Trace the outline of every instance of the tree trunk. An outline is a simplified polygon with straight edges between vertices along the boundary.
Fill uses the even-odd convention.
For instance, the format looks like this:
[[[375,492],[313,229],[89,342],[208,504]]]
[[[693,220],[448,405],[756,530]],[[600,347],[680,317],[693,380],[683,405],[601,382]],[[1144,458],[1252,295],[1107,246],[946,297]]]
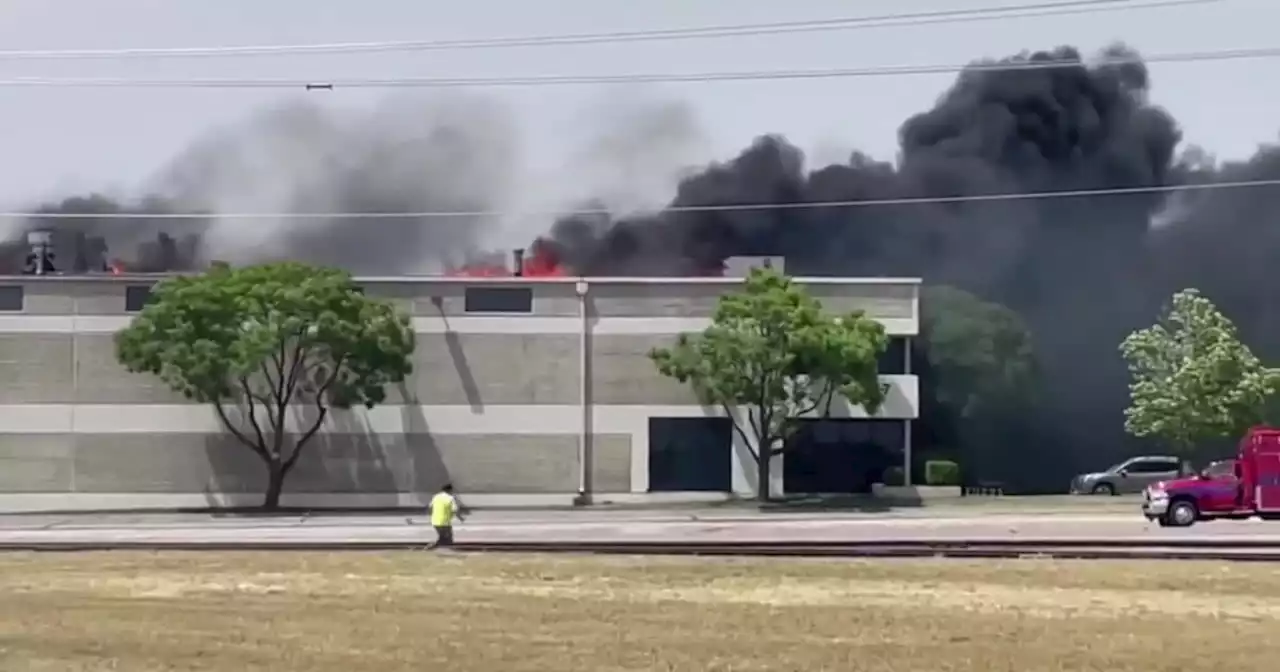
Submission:
[[[263,505],[263,509],[269,511],[278,510],[286,474],[282,461],[276,460],[268,462],[268,481],[267,488]]]
[[[771,451],[768,447],[759,449],[757,460],[757,498],[761,503],[765,503],[771,500],[771,466],[772,458]]]

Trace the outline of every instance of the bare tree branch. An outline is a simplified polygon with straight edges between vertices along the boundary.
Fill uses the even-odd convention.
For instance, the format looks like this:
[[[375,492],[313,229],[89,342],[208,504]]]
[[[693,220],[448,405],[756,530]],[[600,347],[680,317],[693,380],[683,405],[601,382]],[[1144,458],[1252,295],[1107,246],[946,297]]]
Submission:
[[[270,421],[272,425],[273,437],[273,446],[274,454],[278,455],[282,455],[286,430],[287,413],[290,399],[281,392],[277,391],[275,395],[278,400],[270,417]],[[282,385],[283,379],[277,384]]]
[[[295,344],[289,366],[289,371],[285,387],[285,398],[292,401],[297,389],[301,374],[305,371],[306,365],[306,353],[304,341],[299,337]]]
[[[826,381],[826,386],[822,405],[824,417],[830,417],[831,407],[834,400],[834,396],[836,393],[836,386],[830,381]]]
[[[273,379],[269,371],[266,360],[259,364],[259,370],[263,380],[263,384],[266,391],[259,400],[266,406],[271,406],[278,405],[281,401],[278,388],[277,381]],[[274,355],[270,359],[274,359]]]
[[[216,412],[224,426],[230,433],[242,443],[250,448],[261,457],[265,460],[269,460],[269,456],[262,444],[256,444],[250,439],[231,422],[226,413],[225,409],[220,401],[217,401],[212,404]]]
[[[261,453],[265,454],[268,459],[279,459],[278,452],[274,455],[267,454],[267,443],[259,423],[256,417],[255,395],[251,389],[247,376],[240,376],[239,380],[240,385],[246,396],[247,412],[248,418],[257,438]]]
[[[733,427],[740,437],[754,459],[759,459],[759,455],[752,442],[741,425],[732,409],[727,405],[721,405],[727,417],[731,419]]]
[[[302,452],[303,447],[310,441],[323,425],[329,410],[325,404],[325,400],[328,392],[339,376],[344,362],[340,359],[335,361],[332,371],[327,379],[317,392],[315,396],[314,403],[317,413],[317,418],[310,428],[295,442],[293,451],[283,466],[285,473],[289,472],[297,462]]]
[[[329,358],[322,353],[314,353],[314,357],[310,363],[305,365],[300,374],[301,382],[310,381],[314,379],[316,374],[322,370],[328,361]]]
[[[821,390],[818,394],[814,395],[813,403],[806,407],[799,409],[797,416],[802,416],[822,408],[824,416],[829,416],[830,412],[830,406],[834,397],[835,387],[829,380],[822,379]],[[805,384],[812,384],[812,381],[806,379]]]

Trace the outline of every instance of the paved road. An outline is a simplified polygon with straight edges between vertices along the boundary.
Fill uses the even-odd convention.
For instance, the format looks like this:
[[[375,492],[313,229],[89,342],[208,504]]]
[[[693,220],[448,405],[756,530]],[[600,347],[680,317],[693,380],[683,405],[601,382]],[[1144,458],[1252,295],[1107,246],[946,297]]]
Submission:
[[[1030,497],[986,501],[976,498],[974,504],[890,508],[886,510],[820,509],[763,510],[749,505],[683,505],[673,506],[565,508],[540,510],[518,509],[476,511],[471,518],[474,522],[528,523],[561,521],[584,522],[626,521],[639,522],[706,521],[853,520],[986,518],[1005,515],[1038,516],[1118,516],[1134,518],[1139,506],[1139,500],[1126,501],[1122,498],[1080,498]],[[375,521],[402,520],[405,513],[320,512],[309,515],[244,516],[228,514],[188,513],[44,513],[0,514],[0,529],[92,526],[227,525],[283,524],[287,520],[305,521],[309,524],[344,524],[359,525]]]
[[[684,512],[663,515],[658,512],[559,512],[478,513],[456,529],[457,540],[477,542],[553,541],[815,541],[961,539],[1140,539],[1144,540],[1246,538],[1280,542],[1280,523],[1253,521],[1204,523],[1188,529],[1164,529],[1133,515],[1017,515],[877,517],[873,515],[798,515],[772,514],[749,517],[697,517]],[[254,544],[410,543],[434,538],[424,519],[388,515],[254,518],[166,515],[150,516],[0,517],[0,545],[43,543],[239,543]]]
[[[481,510],[468,515],[472,524],[602,523],[719,522],[839,521],[844,520],[924,520],[991,519],[1013,515],[1026,518],[1041,517],[1116,517],[1132,519],[1137,508],[1121,512],[1109,511],[995,511],[956,508],[939,510],[904,509],[881,512],[839,511],[801,511],[781,512],[747,509],[680,508],[676,509],[613,509]],[[358,512],[280,515],[186,514],[182,513],[134,514],[38,514],[0,515],[0,530],[17,529],[64,529],[90,527],[234,526],[239,527],[290,525],[294,524],[359,526],[380,525],[403,522],[407,516],[415,520],[425,516],[419,512],[362,513]]]

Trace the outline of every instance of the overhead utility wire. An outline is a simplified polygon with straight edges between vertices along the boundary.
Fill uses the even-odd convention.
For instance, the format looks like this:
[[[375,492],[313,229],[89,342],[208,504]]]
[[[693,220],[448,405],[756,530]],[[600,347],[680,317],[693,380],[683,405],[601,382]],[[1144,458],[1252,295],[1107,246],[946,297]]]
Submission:
[[[187,58],[335,54],[460,50],[701,39],[761,35],[854,30],[872,28],[986,21],[1006,19],[1147,9],[1219,3],[1226,0],[1153,0],[1149,2],[1130,0],[1064,0],[1056,2],[950,10],[942,10],[814,20],[631,31],[449,40],[418,40],[274,45],[159,48],[41,50],[0,50],[0,60],[55,60]]]
[[[756,211],[769,210],[807,210],[885,206],[1033,200],[1166,193],[1189,191],[1209,191],[1280,186],[1280,179],[1137,187],[926,197],[833,201],[662,207],[658,211],[663,213]],[[72,213],[50,212],[0,212],[0,218],[20,218],[42,220],[70,220],[151,219],[158,220],[203,219],[401,219],[466,217],[475,218],[498,218],[528,216],[564,217],[569,216],[616,215],[620,213],[603,208],[529,211],[476,210],[462,211],[311,213],[180,213],[168,214],[149,212]]]
[[[646,73],[603,75],[516,76],[488,78],[357,78],[341,80],[275,79],[143,79],[121,78],[18,78],[0,79],[0,87],[66,88],[281,89],[332,90],[340,88],[479,88],[652,83],[703,83],[729,81],[796,80],[922,75],[964,72],[1002,72],[1132,64],[1210,62],[1280,57],[1280,46],[1212,51],[1180,52],[1141,56],[1108,55],[1084,60],[1070,59],[1051,59],[1009,62],[979,62],[964,64],[902,65],[849,68],[686,73]]]

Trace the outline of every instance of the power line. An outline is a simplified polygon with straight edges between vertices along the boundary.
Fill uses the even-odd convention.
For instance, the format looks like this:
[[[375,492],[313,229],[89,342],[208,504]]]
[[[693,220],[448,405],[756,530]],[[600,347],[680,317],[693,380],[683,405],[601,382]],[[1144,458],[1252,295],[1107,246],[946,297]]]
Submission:
[[[233,57],[283,55],[342,54],[417,51],[462,50],[700,39],[794,33],[840,31],[887,27],[987,21],[1004,19],[1134,10],[1217,3],[1225,0],[1155,0],[1148,2],[1129,0],[1061,0],[1053,2],[1007,6],[902,13],[814,20],[630,31],[448,40],[423,40],[210,47],[55,50],[0,50],[0,60],[54,60]]]
[[[141,79],[119,78],[26,78],[0,79],[0,87],[69,88],[229,89],[281,89],[334,90],[340,88],[482,88],[660,83],[700,83],[736,81],[803,80],[943,74],[963,72],[1008,72],[1136,64],[1209,62],[1275,58],[1280,56],[1280,47],[1168,53],[1144,56],[1113,54],[1086,60],[1070,59],[1047,59],[1004,62],[978,62],[963,64],[902,65],[849,68],[686,73],[642,73],[607,75],[564,75],[482,78],[357,78],[341,80],[273,79]]]
[[[562,75],[488,78],[363,78],[324,81],[293,79],[200,79],[178,80],[91,78],[21,78],[0,80],[0,87],[175,88],[247,88],[266,89],[405,88],[507,87],[597,84],[662,83],[844,78],[941,74],[969,71],[978,72],[998,72],[1149,63],[1181,63],[1273,58],[1280,56],[1280,47],[1158,54],[1147,56],[1108,55],[1085,61],[1074,59],[1050,59],[1008,62],[980,62],[964,64],[905,65],[858,68],[686,73],[642,73],[611,75]]]
[[[1034,200],[1167,193],[1187,191],[1213,191],[1280,186],[1280,179],[1153,186],[968,195],[835,201],[687,206],[672,206],[661,208],[662,213],[695,212],[722,212],[776,210],[805,210],[886,206]],[[459,211],[312,213],[180,213],[169,214],[149,212],[71,213],[45,212],[0,212],[0,218],[47,220],[124,219],[135,220],[234,219],[414,219],[437,218],[499,218],[529,216],[561,217],[620,214],[605,208],[529,211],[475,210]]]

